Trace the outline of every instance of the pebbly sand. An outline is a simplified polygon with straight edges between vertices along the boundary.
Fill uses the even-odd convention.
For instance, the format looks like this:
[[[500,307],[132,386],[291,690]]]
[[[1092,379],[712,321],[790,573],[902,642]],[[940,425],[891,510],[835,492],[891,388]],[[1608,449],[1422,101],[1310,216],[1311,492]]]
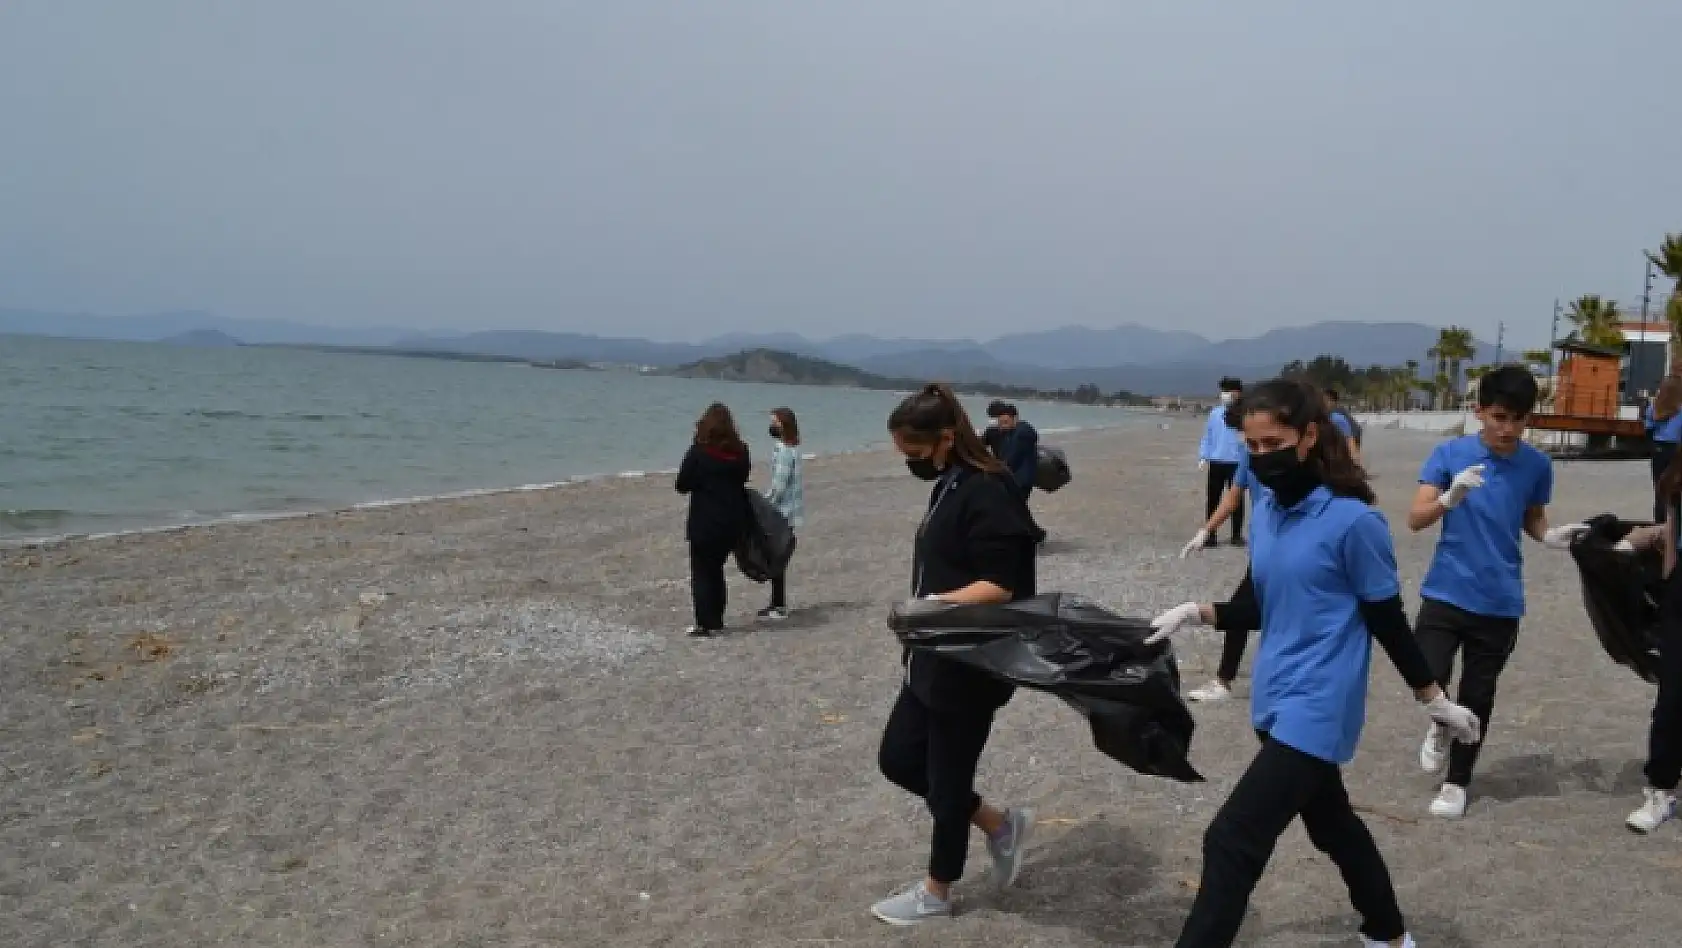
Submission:
[[[1211,782],[1191,787],[1132,775],[1091,749],[1082,720],[1056,700],[1023,692],[1001,715],[980,781],[991,799],[1036,805],[1042,821],[1017,890],[995,894],[976,843],[957,921],[904,934],[871,920],[868,904],[921,875],[928,824],[918,805],[877,776],[874,747],[898,680],[897,650],[882,618],[907,585],[909,539],[927,491],[886,454],[855,454],[808,465],[808,522],[790,580],[797,615],[785,624],[752,625],[765,591],[733,576],[730,638],[691,642],[680,502],[666,479],[613,480],[549,491],[0,552],[0,942],[6,945],[481,946],[1117,946],[1170,944],[1194,896],[1202,831],[1254,749],[1245,699],[1199,709],[1194,758]],[[1643,840],[1621,826],[1638,797],[1652,689],[1604,658],[1587,627],[1569,557],[1527,543],[1530,615],[1508,671],[1469,817],[1451,825],[1424,816],[1434,782],[1415,770],[1424,719],[1381,654],[1375,657],[1369,727],[1347,778],[1389,862],[1421,946],[1673,945],[1682,914],[1674,889],[1682,858],[1675,826]],[[1079,591],[1140,615],[1191,598],[1223,598],[1242,572],[1242,554],[1227,548],[1184,562],[1176,554],[1202,516],[1202,480],[1190,462],[1200,423],[1180,418],[1172,426],[1051,438],[1069,449],[1077,481],[1034,505],[1054,540],[1041,568],[1041,588]],[[1355,921],[1334,868],[1292,828],[1255,895],[1240,945],[1354,944]],[[1560,464],[1553,520],[1647,507],[1643,464]],[[1384,509],[1398,527],[1430,437],[1375,429],[1366,438]],[[1436,536],[1402,531],[1397,548],[1411,596]],[[1218,650],[1211,635],[1184,652],[1187,684],[1207,678]]]

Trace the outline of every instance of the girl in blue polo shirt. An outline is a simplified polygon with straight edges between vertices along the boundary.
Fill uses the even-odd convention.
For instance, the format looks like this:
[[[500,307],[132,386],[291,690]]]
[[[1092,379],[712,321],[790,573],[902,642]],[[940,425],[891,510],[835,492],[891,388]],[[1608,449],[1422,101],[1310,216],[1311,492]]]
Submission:
[[[1654,449],[1650,462],[1652,478],[1655,490],[1654,522],[1663,521],[1666,515],[1665,503],[1658,490],[1660,480],[1677,453],[1678,445],[1682,440],[1682,376],[1670,375],[1662,381],[1654,399],[1644,413],[1644,423]]]
[[[1476,741],[1479,724],[1474,714],[1449,701],[1436,683],[1408,628],[1388,526],[1344,437],[1336,437],[1320,391],[1304,383],[1276,379],[1259,386],[1239,403],[1251,477],[1266,490],[1254,491],[1249,568],[1232,600],[1218,605],[1185,603],[1152,620],[1159,641],[1195,625],[1262,631],[1253,677],[1252,722],[1262,742],[1260,750],[1205,833],[1203,874],[1197,897],[1177,943],[1178,948],[1220,948],[1234,943],[1251,895],[1282,832],[1299,816],[1313,844],[1336,863],[1363,918],[1361,932],[1367,946],[1411,946],[1387,868],[1370,834],[1351,806],[1339,769],[1353,758],[1363,724],[1372,639],[1378,639],[1433,721],[1462,739]]]

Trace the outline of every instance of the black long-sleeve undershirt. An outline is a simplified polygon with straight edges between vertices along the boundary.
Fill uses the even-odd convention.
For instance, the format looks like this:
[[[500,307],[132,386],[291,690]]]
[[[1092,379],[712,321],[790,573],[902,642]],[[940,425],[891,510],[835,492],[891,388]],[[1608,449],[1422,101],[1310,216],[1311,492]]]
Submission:
[[[1359,611],[1369,632],[1384,650],[1406,683],[1416,690],[1432,685],[1435,680],[1414,636],[1399,594],[1381,601],[1359,603]],[[1230,601],[1214,604],[1215,629],[1232,632],[1247,632],[1261,627],[1261,611],[1251,572],[1248,568]]]

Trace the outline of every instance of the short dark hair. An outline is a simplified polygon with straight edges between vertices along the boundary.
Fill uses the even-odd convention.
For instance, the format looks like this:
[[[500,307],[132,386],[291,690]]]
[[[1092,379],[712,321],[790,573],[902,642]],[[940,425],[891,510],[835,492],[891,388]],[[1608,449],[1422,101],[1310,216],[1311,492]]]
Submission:
[[[989,418],[997,418],[1004,414],[1008,413],[1009,406],[1002,400],[995,399],[989,403],[986,409],[986,413]]]
[[[1494,369],[1483,376],[1478,385],[1477,400],[1479,408],[1501,407],[1521,416],[1529,416],[1535,408],[1539,394],[1538,384],[1528,368],[1514,364],[1507,364]]]
[[[1243,389],[1242,381],[1235,377],[1227,376],[1220,379],[1219,384],[1219,390],[1223,392],[1241,392]]]
[[[1340,395],[1337,388],[1328,386],[1325,390],[1325,396],[1331,401],[1336,402],[1340,400]]]

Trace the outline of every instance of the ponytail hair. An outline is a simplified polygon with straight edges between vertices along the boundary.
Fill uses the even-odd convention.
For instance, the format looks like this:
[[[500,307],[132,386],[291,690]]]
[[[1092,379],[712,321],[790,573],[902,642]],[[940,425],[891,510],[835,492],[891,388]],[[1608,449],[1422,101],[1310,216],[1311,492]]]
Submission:
[[[1274,379],[1260,384],[1244,394],[1235,405],[1238,410],[1231,415],[1239,420],[1254,414],[1266,414],[1279,423],[1304,435],[1312,425],[1318,436],[1304,462],[1334,495],[1356,499],[1370,505],[1376,503],[1376,497],[1368,483],[1366,472],[1354,459],[1347,437],[1332,422],[1324,395],[1318,388],[1305,382],[1283,379]]]
[[[930,447],[937,445],[943,434],[949,431],[953,434],[953,458],[969,467],[986,473],[1005,474],[1007,469],[988,449],[977,434],[962,404],[949,386],[943,383],[929,383],[917,392],[906,397],[888,417],[887,429],[905,442]]]

